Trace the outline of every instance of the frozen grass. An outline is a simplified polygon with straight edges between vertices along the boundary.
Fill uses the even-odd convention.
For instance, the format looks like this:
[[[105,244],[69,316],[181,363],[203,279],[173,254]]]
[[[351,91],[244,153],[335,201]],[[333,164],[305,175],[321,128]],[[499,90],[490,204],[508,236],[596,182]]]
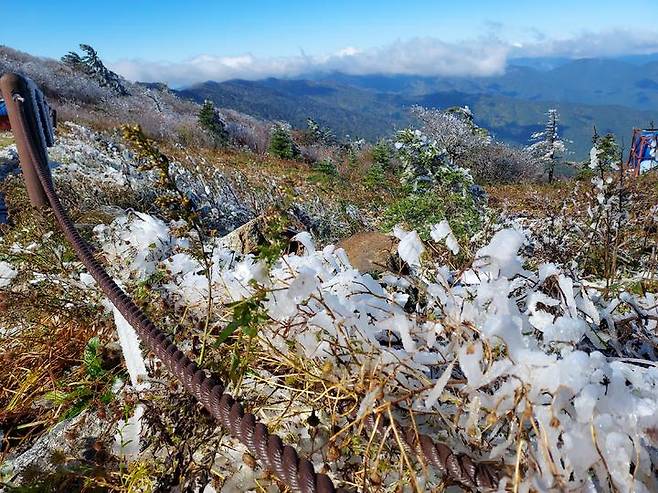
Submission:
[[[587,286],[574,272],[544,263],[531,272],[518,252],[530,239],[514,228],[499,230],[488,244],[473,253],[472,267],[458,273],[430,259],[416,234],[401,232],[400,255],[410,263],[413,272],[407,276],[386,275],[378,281],[353,269],[342,251],[330,246],[317,251],[307,232],[295,239],[305,247],[302,253],[286,255],[269,268],[250,256],[242,257],[213,246],[211,292],[199,263],[169,226],[142,215],[112,223],[99,239],[111,264],[122,258],[125,266],[114,273],[126,282],[138,275],[150,275],[159,263],[167,272],[159,285],[164,297],[199,319],[211,305],[208,336],[228,341],[207,354],[209,362],[224,366],[229,352],[230,369],[227,375],[240,393],[257,398],[256,413],[309,454],[316,465],[355,485],[376,486],[380,480],[389,490],[409,482],[420,490],[441,485],[440,479],[409,454],[400,438],[409,425],[479,459],[497,463],[515,489],[543,487],[573,488],[589,484],[623,490],[652,489],[650,449],[654,446],[652,427],[658,413],[654,392],[656,375],[652,366],[658,317],[655,295],[610,294]],[[390,423],[383,437],[368,428],[366,419]],[[159,242],[137,232],[145,228],[158,234]],[[635,455],[648,458],[636,463]],[[592,436],[591,425],[600,431]]]

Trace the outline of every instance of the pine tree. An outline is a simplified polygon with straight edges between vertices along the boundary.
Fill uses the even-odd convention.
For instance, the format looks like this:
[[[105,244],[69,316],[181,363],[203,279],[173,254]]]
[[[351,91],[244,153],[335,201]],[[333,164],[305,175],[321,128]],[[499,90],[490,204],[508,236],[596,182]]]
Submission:
[[[62,57],[61,59],[64,64],[75,70],[86,72],[86,66],[79,54],[75,52],[71,51]]]
[[[293,159],[300,153],[293,141],[289,131],[283,125],[276,125],[272,132],[268,152],[274,156],[283,159]]]
[[[201,128],[207,132],[211,137],[215,146],[220,147],[228,146],[229,136],[224,123],[211,101],[205,100],[198,114],[198,121]]]
[[[307,128],[305,132],[306,140],[313,144],[333,145],[336,144],[336,138],[331,129],[321,127],[316,121],[311,118],[307,118]]]
[[[62,62],[75,70],[78,70],[93,78],[102,86],[109,87],[120,95],[124,96],[129,94],[120,76],[114,72],[110,70],[104,65],[95,49],[89,45],[85,44],[80,44],[80,49],[86,54],[82,57],[75,52],[70,52],[61,58]]]
[[[596,134],[593,139],[593,146],[590,155],[590,168],[598,172],[601,177],[606,173],[618,169],[617,163],[619,162],[619,147],[612,132],[601,137]]]
[[[548,116],[544,131],[533,134],[531,138],[533,142],[528,149],[535,158],[541,161],[548,176],[549,183],[553,182],[555,173],[555,169],[561,156],[565,153],[566,149],[565,142],[559,137],[559,115],[558,111],[554,109],[550,109],[547,114]]]
[[[372,147],[371,152],[373,162],[382,165],[383,167],[387,167],[390,165],[391,157],[391,149],[389,143],[385,140],[381,140]]]

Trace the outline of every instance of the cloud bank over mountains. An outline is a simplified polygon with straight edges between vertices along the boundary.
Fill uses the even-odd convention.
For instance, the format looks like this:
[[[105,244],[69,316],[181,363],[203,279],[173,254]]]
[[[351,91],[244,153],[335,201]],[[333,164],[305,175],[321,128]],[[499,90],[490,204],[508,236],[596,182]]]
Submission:
[[[513,48],[510,56],[529,57],[547,57],[545,56],[573,58],[608,57],[627,55],[644,55],[658,52],[658,30],[632,30],[619,28],[600,32],[583,32],[573,37],[560,39],[550,39],[541,35],[533,42],[525,44],[521,43]]]
[[[281,57],[259,57],[249,54],[234,56],[218,56],[205,54],[180,62],[161,62],[138,60],[121,60],[111,64],[111,68],[130,80],[149,81],[164,81],[173,86],[183,86],[208,80],[221,81],[232,79],[256,80],[268,77],[295,77],[309,73],[337,71],[353,75],[382,74],[401,74],[435,76],[468,76],[475,77],[499,75],[504,72],[511,59],[519,57],[560,57],[575,58],[646,54],[658,52],[658,31],[635,32],[623,28],[595,33],[584,32],[574,37],[561,39],[550,39],[540,34],[529,42],[515,42],[505,41],[493,35],[462,42],[449,42],[427,37],[396,41],[381,47],[366,49],[347,47],[335,53],[320,56],[301,53],[297,56]]]

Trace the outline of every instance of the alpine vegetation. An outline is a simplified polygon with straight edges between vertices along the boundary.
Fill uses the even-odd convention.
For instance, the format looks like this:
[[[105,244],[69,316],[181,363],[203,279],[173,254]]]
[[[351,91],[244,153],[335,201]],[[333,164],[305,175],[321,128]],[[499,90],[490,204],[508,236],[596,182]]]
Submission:
[[[11,133],[0,134],[0,189],[7,204],[8,222],[0,231],[0,486],[21,491],[176,491],[276,491],[297,487],[249,447],[250,431],[222,429],[212,415],[184,390],[196,386],[216,398],[200,375],[212,373],[237,403],[229,412],[262,422],[269,435],[268,449],[286,442],[338,487],[358,491],[568,491],[649,492],[658,490],[658,250],[658,180],[654,172],[630,178],[619,159],[620,148],[612,135],[595,136],[589,159],[574,165],[575,178],[562,177],[566,153],[556,110],[549,110],[547,126],[530,147],[513,147],[495,138],[468,107],[412,108],[408,124],[376,142],[340,136],[310,116],[302,129],[281,121],[265,121],[206,102],[185,101],[165,86],[126,82],[104,66],[93,49],[84,45],[85,57],[71,53],[62,61],[40,60],[7,48],[0,49],[0,68],[31,75],[63,114],[49,158],[56,193],[95,257],[132,301],[175,345],[178,364],[201,369],[186,384],[174,379],[158,356],[147,351],[135,328],[112,305],[57,226],[51,211],[31,208],[17,161],[17,148]],[[289,464],[293,449],[285,448],[280,460]]]
[[[399,256],[412,268],[408,275],[389,273],[378,280],[353,268],[343,250],[330,245],[319,250],[306,232],[295,237],[302,247],[298,253],[285,255],[269,267],[251,256],[238,256],[217,246],[213,247],[211,279],[199,274],[204,268],[189,250],[190,239],[175,236],[169,226],[146,215],[116,221],[103,230],[103,250],[112,264],[125,266],[115,272],[120,278],[149,277],[160,264],[167,273],[160,286],[173,303],[201,316],[210,301],[215,306],[255,302],[251,317],[260,312],[257,325],[236,326],[233,338],[241,331],[267,352],[279,355],[279,371],[294,372],[304,369],[308,398],[298,395],[299,405],[324,423],[333,421],[327,407],[316,403],[335,400],[354,410],[338,422],[348,434],[364,428],[369,419],[390,418],[393,427],[412,421],[419,432],[433,436],[458,450],[468,450],[474,460],[493,461],[509,474],[502,484],[516,482],[520,489],[566,489],[593,488],[629,491],[651,491],[656,488],[651,451],[658,407],[654,398],[658,377],[654,365],[645,363],[658,323],[656,295],[623,293],[612,296],[590,285],[570,269],[546,262],[528,271],[522,252],[533,244],[531,235],[519,228],[499,230],[486,245],[477,250],[469,267],[456,271],[426,256],[427,248],[415,232],[400,232]],[[368,443],[346,443],[347,436],[335,438],[319,433],[306,451],[320,468],[327,463],[337,476],[344,474],[340,461],[326,463],[323,449],[339,442],[367,462],[383,452],[388,464],[403,461],[403,476],[409,475],[421,490],[438,481],[437,470],[423,476],[418,464],[404,462],[405,449],[373,432]],[[433,227],[433,238],[446,241],[454,254],[459,249],[446,223]],[[379,469],[384,485],[402,480],[399,467]],[[279,425],[290,432],[303,426],[304,411]],[[633,334],[623,346],[611,344],[627,326]],[[322,388],[335,388],[333,395],[311,397]],[[245,380],[242,387],[245,392],[258,381]],[[446,431],[446,420],[454,425]]]

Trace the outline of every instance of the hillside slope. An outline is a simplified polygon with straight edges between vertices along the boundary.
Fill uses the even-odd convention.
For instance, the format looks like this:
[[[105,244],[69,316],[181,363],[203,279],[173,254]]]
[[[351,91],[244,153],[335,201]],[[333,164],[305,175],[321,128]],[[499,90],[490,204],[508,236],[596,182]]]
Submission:
[[[479,125],[490,130],[499,139],[520,146],[526,145],[531,135],[543,127],[548,108],[556,108],[560,111],[563,136],[570,141],[571,159],[584,159],[588,156],[594,125],[600,133],[612,132],[621,140],[632,132],[632,127],[648,125],[656,113],[652,111],[608,105],[593,105],[551,100],[524,99],[510,95],[449,90],[419,94],[430,89],[430,85],[415,86],[421,82],[416,78],[407,78],[402,81],[388,78],[390,92],[380,92],[343,83],[356,78],[352,78],[324,81],[267,79],[262,81],[247,81],[207,82],[179,91],[178,95],[200,102],[206,99],[213,101],[216,105],[254,114],[262,118],[288,121],[298,127],[304,127],[309,116],[332,128],[340,136],[348,135],[371,140],[389,136],[397,129],[403,128],[410,123],[409,108],[416,104],[439,108],[468,105],[473,109]],[[382,88],[382,78],[371,84]]]
[[[406,111],[407,102],[403,96],[375,92],[338,84],[307,81],[284,80],[271,78],[259,82],[239,80],[220,83],[209,81],[178,91],[178,96],[191,99],[199,103],[206,99],[213,101],[217,106],[229,108],[252,114],[264,119],[287,121],[299,128],[305,127],[307,118],[311,117],[328,126],[341,136],[349,135],[353,137],[373,140],[391,134],[395,127],[400,128],[409,123],[409,117]]]

